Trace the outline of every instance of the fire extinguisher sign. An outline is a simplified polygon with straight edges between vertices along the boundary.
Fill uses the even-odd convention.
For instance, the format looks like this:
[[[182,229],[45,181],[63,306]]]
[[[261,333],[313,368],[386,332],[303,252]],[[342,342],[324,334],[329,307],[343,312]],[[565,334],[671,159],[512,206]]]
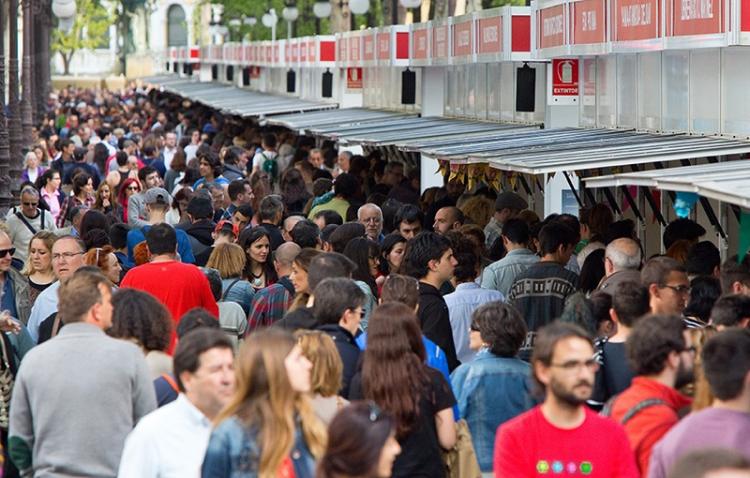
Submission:
[[[579,59],[552,59],[552,96],[575,97],[579,95]]]

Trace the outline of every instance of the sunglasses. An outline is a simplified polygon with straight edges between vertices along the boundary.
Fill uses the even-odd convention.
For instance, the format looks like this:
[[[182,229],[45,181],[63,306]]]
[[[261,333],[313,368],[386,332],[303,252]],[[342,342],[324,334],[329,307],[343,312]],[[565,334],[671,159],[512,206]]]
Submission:
[[[128,190],[136,191],[140,188],[134,186],[130,186],[125,189]]]
[[[14,248],[10,248],[8,249],[4,249],[0,250],[0,257],[5,257],[8,255],[12,256],[15,253],[16,249]]]

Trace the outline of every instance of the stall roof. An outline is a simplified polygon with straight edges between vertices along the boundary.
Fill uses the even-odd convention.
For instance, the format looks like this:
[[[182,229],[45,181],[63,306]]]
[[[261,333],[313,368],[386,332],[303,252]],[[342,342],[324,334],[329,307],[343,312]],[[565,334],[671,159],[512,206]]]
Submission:
[[[664,169],[658,169],[629,173],[623,173],[584,179],[587,187],[596,188],[636,185],[653,187],[667,191],[692,192],[708,197],[740,206],[750,208],[750,189],[748,185],[750,181],[750,161],[740,160]]]
[[[373,122],[379,122],[407,118],[414,118],[417,114],[399,113],[362,108],[345,108],[345,109],[314,111],[275,116],[267,120],[269,124],[281,126],[294,130],[301,134],[305,134],[312,128],[325,128],[348,127]]]
[[[323,127],[309,128],[312,134],[335,140],[343,144],[357,144],[365,146],[376,147],[403,145],[405,150],[409,142],[427,142],[440,139],[449,140],[454,143],[461,138],[474,137],[480,137],[500,132],[505,132],[529,129],[529,125],[507,124],[456,119],[441,117],[424,117],[404,116],[342,127],[341,125]]]
[[[194,80],[171,75],[147,78],[145,82],[155,84],[165,91],[205,105],[225,113],[246,117],[264,117],[269,115],[286,114],[337,108],[336,103],[324,103],[307,101],[297,98],[250,91],[232,86],[213,82],[201,82]]]
[[[565,128],[530,132],[524,131],[501,138],[484,141],[473,140],[447,147],[429,148],[422,151],[425,155],[464,164],[487,164],[494,168],[531,174],[553,173],[560,171],[573,171],[629,165],[746,153],[750,153],[750,142],[713,137],[703,137],[686,135],[654,134],[639,133],[631,130]]]

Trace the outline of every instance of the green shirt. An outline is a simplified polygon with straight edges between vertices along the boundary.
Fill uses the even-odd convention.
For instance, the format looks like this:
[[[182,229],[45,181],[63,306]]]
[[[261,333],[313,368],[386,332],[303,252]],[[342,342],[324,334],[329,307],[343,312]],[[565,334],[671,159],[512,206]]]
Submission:
[[[338,197],[334,197],[333,199],[323,204],[320,204],[312,208],[308,216],[308,219],[313,220],[315,216],[318,212],[328,210],[332,210],[336,212],[341,216],[343,221],[346,221],[347,214],[350,204],[345,200]]]

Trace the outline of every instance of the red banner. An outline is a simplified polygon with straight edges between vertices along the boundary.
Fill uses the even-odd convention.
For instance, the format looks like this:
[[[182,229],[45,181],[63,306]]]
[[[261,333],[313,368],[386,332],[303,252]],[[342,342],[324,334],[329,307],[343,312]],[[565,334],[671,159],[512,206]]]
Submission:
[[[353,36],[349,38],[349,61],[357,62],[361,60],[360,40],[360,36]]]
[[[723,2],[720,0],[673,0],[673,24],[672,35],[677,36],[711,34],[717,34],[725,32],[723,21]]]
[[[337,37],[336,42],[336,49],[337,51],[336,56],[336,60],[342,62],[347,61],[348,55],[348,39],[344,37]]]
[[[448,36],[448,26],[445,25],[433,27],[432,36],[432,58],[447,58],[449,53]]]
[[[548,48],[562,46],[564,43],[564,9],[563,5],[560,5],[544,9],[539,11],[539,48]]]
[[[606,40],[606,31],[605,27],[606,23],[604,0],[583,0],[572,4],[573,33],[572,44],[585,44],[604,43]]]
[[[554,96],[578,96],[579,92],[579,77],[578,79],[579,60],[575,59],[552,59],[552,73],[553,77],[552,88],[552,92]]]
[[[659,22],[659,0],[614,0],[614,6],[615,28],[613,41],[629,41],[644,40],[658,38],[660,33]]]
[[[390,32],[377,33],[377,58],[380,60],[389,60],[391,51],[391,39]]]
[[[477,52],[480,54],[494,54],[502,52],[503,39],[502,26],[502,16],[483,18],[479,19],[477,24],[478,32],[478,41]]]
[[[371,33],[366,33],[363,39],[363,53],[362,57],[364,61],[373,61],[376,59],[375,50],[375,35]]]
[[[453,49],[452,56],[457,57],[468,56],[473,53],[472,30],[472,21],[470,20],[452,24],[453,32]]]

